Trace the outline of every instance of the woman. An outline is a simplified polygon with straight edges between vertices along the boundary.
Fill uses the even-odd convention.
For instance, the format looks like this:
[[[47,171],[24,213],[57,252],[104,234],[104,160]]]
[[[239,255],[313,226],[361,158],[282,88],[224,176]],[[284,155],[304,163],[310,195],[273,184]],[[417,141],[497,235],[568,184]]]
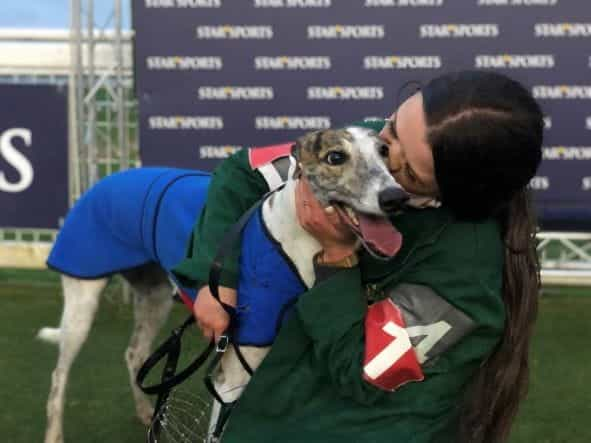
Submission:
[[[525,394],[528,375],[528,345],[536,312],[539,278],[534,243],[534,225],[526,187],[540,163],[543,127],[541,109],[522,85],[500,74],[471,71],[437,77],[403,103],[387,121],[374,125],[389,147],[389,167],[396,180],[410,193],[439,199],[439,208],[411,209],[391,219],[403,236],[403,247],[394,259],[383,263],[354,248],[354,240],[336,212],[319,206],[302,180],[296,199],[300,222],[324,246],[315,263],[319,282],[300,297],[294,313],[283,326],[270,353],[255,374],[236,407],[224,435],[224,442],[267,441],[297,442],[302,441],[498,442],[506,440],[519,404]],[[247,165],[247,153],[243,151],[217,168],[208,196],[208,205],[194,233],[198,240],[175,272],[186,284],[204,281],[217,245],[225,230],[268,189],[263,179]],[[201,291],[193,310],[205,335],[220,334],[228,319],[205,289]],[[235,304],[236,263],[222,278],[224,301]],[[411,341],[414,352],[392,355],[395,344]]]

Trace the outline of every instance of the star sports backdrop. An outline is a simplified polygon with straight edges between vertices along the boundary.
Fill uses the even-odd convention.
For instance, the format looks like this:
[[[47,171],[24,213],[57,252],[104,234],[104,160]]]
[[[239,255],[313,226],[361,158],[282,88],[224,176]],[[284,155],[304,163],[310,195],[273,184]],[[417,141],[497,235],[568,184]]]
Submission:
[[[547,116],[543,167],[531,182],[547,228],[591,222],[591,2],[576,0],[146,0],[134,2],[136,86],[140,103],[140,143],[143,163],[209,169],[239,148],[289,141],[306,131],[337,126],[365,118],[383,118],[393,111],[401,85],[410,80],[424,81],[447,71],[476,68],[504,72],[525,83],[542,105]]]

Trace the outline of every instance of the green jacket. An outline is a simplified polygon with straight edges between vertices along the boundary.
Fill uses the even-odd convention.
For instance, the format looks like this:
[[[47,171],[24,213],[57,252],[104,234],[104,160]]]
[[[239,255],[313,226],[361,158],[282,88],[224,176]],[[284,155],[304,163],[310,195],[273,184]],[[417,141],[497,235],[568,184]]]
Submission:
[[[396,257],[387,262],[380,262],[361,252],[359,267],[339,270],[299,297],[294,314],[283,326],[270,352],[256,372],[234,410],[223,438],[224,443],[263,442],[455,442],[460,408],[467,384],[481,363],[492,351],[502,335],[505,311],[501,296],[503,259],[500,232],[496,222],[466,223],[456,221],[445,207],[435,209],[409,210],[391,220],[403,235],[403,245]],[[410,284],[428,289],[471,320],[473,327],[449,348],[422,366],[424,381],[405,384],[393,392],[380,389],[362,378],[365,342],[364,321],[370,300],[393,297]],[[246,149],[220,164],[215,172],[208,196],[208,205],[196,226],[186,259],[174,270],[186,285],[207,281],[207,273],[219,242],[230,225],[269,189],[261,175],[249,167]],[[238,273],[237,260],[232,260],[221,282],[235,287]]]

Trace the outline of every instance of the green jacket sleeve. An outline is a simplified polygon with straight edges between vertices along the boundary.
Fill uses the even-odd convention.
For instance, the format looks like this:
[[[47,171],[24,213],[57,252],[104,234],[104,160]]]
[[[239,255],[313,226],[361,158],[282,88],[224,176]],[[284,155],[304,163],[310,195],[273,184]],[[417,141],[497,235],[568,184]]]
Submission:
[[[338,271],[329,278],[324,279],[307,292],[302,295],[296,305],[296,309],[299,325],[303,331],[312,341],[316,359],[325,368],[338,391],[344,396],[351,397],[362,404],[371,404],[387,393],[364,381],[362,375],[365,344],[364,321],[367,310],[367,304],[363,291],[360,269],[358,267]]]
[[[395,396],[408,395],[428,386],[435,390],[460,389],[469,376],[495,347],[502,334],[504,323],[504,307],[501,295],[501,277],[502,261],[498,255],[499,243],[494,226],[485,225],[473,229],[469,226],[453,227],[448,229],[448,237],[441,235],[439,247],[427,248],[423,257],[417,254],[417,261],[401,280],[390,287],[393,291],[400,283],[414,283],[431,289],[438,296],[455,306],[470,318],[474,326],[452,346],[430,364],[422,366],[426,381],[419,383],[410,383],[396,391]],[[325,371],[340,394],[363,404],[373,404],[392,394],[364,381],[363,368],[365,344],[365,317],[368,312],[360,268],[340,270],[323,280],[301,296],[296,306],[299,333],[307,336],[310,341],[317,364]],[[462,235],[470,240],[462,252],[449,246]]]
[[[207,197],[207,203],[200,216],[195,226],[188,244],[186,256],[172,271],[182,284],[191,287],[197,287],[208,281],[208,275],[211,264],[217,252],[218,246],[221,240],[234,223],[257,201],[269,190],[266,182],[259,172],[251,168],[248,161],[248,149],[243,149],[224,161],[214,170]],[[224,269],[220,281],[220,285],[236,288],[238,279],[238,262],[240,245],[237,241],[235,247],[228,255],[224,264]]]

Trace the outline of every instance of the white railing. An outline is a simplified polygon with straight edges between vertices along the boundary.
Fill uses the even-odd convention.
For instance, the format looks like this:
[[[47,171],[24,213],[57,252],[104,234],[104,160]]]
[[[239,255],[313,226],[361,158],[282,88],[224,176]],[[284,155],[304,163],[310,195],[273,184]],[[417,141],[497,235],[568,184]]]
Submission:
[[[539,241],[537,248],[539,254],[542,267],[542,283],[546,285],[591,286],[591,233],[573,232],[540,232],[537,237]]]

